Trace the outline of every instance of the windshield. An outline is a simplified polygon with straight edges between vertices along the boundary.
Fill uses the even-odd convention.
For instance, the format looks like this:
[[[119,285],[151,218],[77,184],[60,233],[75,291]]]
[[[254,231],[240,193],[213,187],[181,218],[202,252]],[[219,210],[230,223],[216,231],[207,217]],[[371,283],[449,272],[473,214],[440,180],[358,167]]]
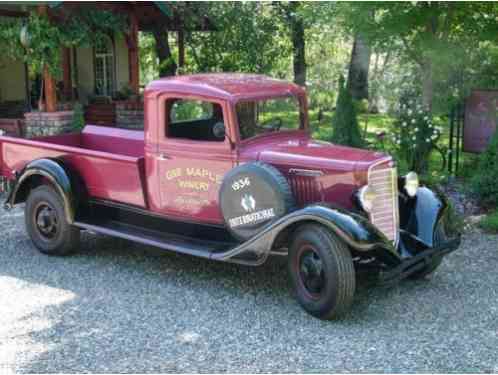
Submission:
[[[302,129],[304,126],[304,115],[301,111],[300,103],[298,98],[293,96],[274,98],[262,100],[258,100],[242,101],[237,103],[236,108],[239,125],[241,139],[243,140],[251,138],[258,135],[281,131]]]

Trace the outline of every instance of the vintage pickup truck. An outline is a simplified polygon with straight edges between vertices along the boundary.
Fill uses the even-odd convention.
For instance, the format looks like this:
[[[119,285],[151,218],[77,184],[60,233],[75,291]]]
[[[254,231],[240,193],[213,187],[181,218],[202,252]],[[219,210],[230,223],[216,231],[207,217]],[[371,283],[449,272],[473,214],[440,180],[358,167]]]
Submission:
[[[77,248],[81,229],[118,237],[164,249],[211,259],[260,266],[271,255],[287,255],[290,279],[298,301],[307,312],[322,319],[334,318],[348,310],[355,291],[355,268],[366,265],[386,284],[407,277],[420,278],[434,271],[444,256],[459,246],[459,234],[452,232],[447,201],[440,193],[420,184],[414,172],[398,178],[394,159],[382,153],[339,146],[315,140],[310,137],[306,93],[300,86],[258,75],[230,74],[205,74],[160,79],[149,84],[144,93],[144,132],[87,125],[81,133],[30,139],[0,137],[0,164],[3,186],[8,192],[5,208],[25,202],[25,225],[34,245],[45,254],[66,255]]]

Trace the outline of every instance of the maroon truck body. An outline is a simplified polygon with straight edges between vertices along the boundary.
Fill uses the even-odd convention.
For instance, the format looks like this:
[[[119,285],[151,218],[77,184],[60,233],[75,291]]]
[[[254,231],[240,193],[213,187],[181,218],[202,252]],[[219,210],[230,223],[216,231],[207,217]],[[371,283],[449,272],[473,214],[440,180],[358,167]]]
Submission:
[[[223,223],[218,200],[218,187],[223,175],[239,163],[257,160],[269,163],[279,169],[289,179],[299,205],[320,202],[333,202],[347,209],[352,209],[352,192],[365,184],[368,168],[379,161],[391,162],[391,158],[381,153],[327,144],[323,142],[312,140],[308,129],[270,134],[245,141],[239,141],[237,120],[233,108],[237,101],[249,98],[267,98],[292,94],[300,97],[304,112],[306,108],[306,98],[303,90],[296,85],[257,76],[232,76],[203,75],[192,78],[187,76],[157,81],[150,85],[145,94],[145,132],[87,125],[82,134],[71,134],[27,140],[7,137],[0,138],[0,162],[2,175],[14,179],[14,171],[21,171],[30,161],[42,158],[62,157],[83,179],[91,197],[119,202],[144,208],[158,214],[177,219],[187,218],[194,221],[219,224]],[[168,98],[179,96],[219,102],[224,109],[227,133],[234,143],[228,141],[217,143],[168,138],[162,130],[165,124],[164,103]],[[189,176],[196,182],[208,181],[210,188],[206,191],[195,190],[197,200],[188,199],[189,195],[183,195],[171,173],[178,169],[195,168],[195,176]],[[318,176],[306,175],[306,170],[319,170],[324,175]],[[167,155],[167,159],[162,160],[161,155]]]
[[[449,228],[449,208],[442,194],[420,185],[415,173],[398,178],[394,159],[383,153],[340,146],[312,139],[309,128],[306,92],[297,85],[257,75],[229,74],[210,74],[168,78],[152,82],[144,93],[144,132],[88,125],[81,133],[31,139],[0,137],[0,182],[9,189],[6,208],[26,201],[26,226],[33,243],[43,252],[49,254],[67,254],[79,238],[79,230],[90,230],[196,256],[251,265],[260,265],[272,254],[287,255],[290,275],[299,302],[311,314],[321,318],[335,317],[351,304],[355,284],[353,264],[369,266],[382,272],[381,280],[389,282],[410,276],[421,277],[435,270],[445,255],[458,247],[460,235]],[[278,110],[289,101],[294,104],[296,121],[288,126]],[[269,102],[278,115],[269,122],[266,117]],[[186,121],[180,105],[184,105],[195,119]]]

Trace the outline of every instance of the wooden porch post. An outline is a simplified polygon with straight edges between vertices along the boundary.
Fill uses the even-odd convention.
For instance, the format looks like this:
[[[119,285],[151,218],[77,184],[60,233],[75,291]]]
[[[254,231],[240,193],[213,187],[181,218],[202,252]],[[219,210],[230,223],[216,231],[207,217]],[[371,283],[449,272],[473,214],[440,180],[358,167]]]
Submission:
[[[138,21],[137,17],[135,13],[132,8],[129,14],[130,18],[130,31],[127,37],[128,52],[129,62],[129,83],[131,88],[135,94],[139,95],[139,65],[138,42]]]
[[[57,108],[57,104],[56,89],[55,81],[50,73],[47,65],[45,64],[43,70],[44,90],[45,96],[46,112],[55,112]],[[37,9],[39,15],[48,16],[48,5],[39,5]]]
[[[73,89],[72,85],[71,62],[71,51],[69,47],[64,47],[62,51],[62,57],[63,79],[63,92],[65,100],[72,100]]]

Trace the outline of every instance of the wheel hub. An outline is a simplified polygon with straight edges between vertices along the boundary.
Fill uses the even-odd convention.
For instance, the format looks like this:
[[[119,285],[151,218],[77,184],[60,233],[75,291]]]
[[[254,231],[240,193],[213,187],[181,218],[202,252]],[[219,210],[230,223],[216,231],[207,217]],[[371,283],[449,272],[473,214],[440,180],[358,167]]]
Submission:
[[[51,208],[48,204],[41,204],[36,211],[36,216],[35,220],[37,229],[42,235],[48,238],[53,238],[57,234],[58,224],[57,216],[55,210]]]
[[[299,267],[299,274],[302,284],[310,295],[315,298],[319,297],[323,290],[325,285],[325,281],[323,265],[321,258],[315,250],[311,248],[304,249],[300,258]]]

